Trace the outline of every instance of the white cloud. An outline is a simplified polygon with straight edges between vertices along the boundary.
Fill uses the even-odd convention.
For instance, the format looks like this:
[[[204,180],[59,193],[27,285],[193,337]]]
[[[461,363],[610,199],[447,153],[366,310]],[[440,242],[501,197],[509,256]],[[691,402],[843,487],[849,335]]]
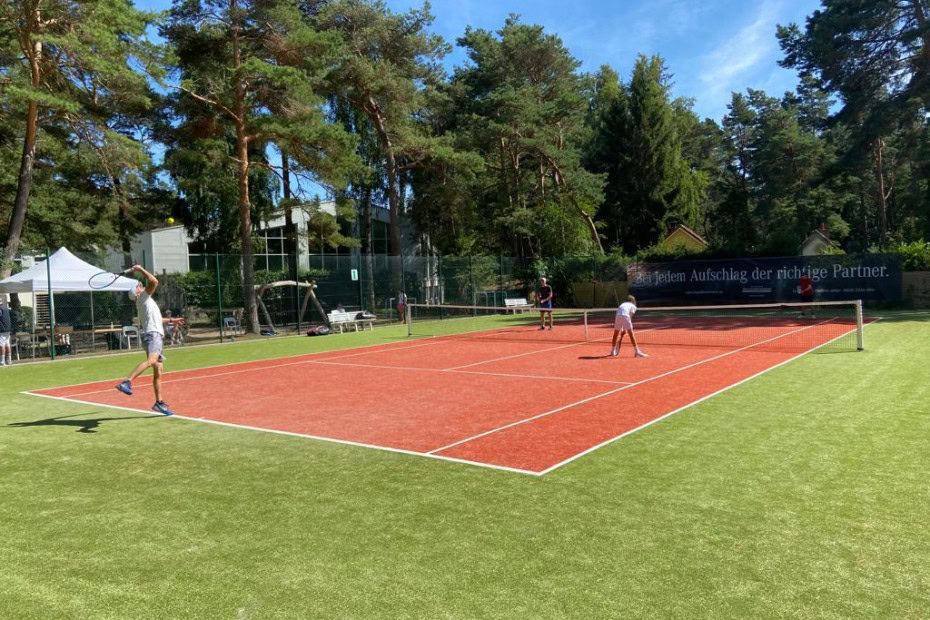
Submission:
[[[697,93],[698,99],[711,106],[718,105],[723,97],[728,100],[731,91],[743,91],[747,85],[747,78],[763,63],[774,66],[777,44],[774,34],[778,18],[778,8],[774,2],[765,2],[761,6],[757,16],[752,23],[744,27],[712,51],[700,57],[698,64],[698,77],[703,92]]]

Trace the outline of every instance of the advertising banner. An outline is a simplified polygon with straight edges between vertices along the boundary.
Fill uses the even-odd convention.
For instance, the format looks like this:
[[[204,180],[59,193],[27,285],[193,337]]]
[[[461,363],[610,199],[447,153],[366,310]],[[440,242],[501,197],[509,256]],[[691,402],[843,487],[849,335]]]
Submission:
[[[898,301],[901,297],[901,268],[897,256],[875,254],[858,256],[847,255],[771,258],[757,258],[632,264],[628,268],[629,291],[640,302],[675,304],[710,304],[787,302],[800,300],[799,283],[802,275],[809,275],[813,283],[816,301],[862,300],[879,301]]]

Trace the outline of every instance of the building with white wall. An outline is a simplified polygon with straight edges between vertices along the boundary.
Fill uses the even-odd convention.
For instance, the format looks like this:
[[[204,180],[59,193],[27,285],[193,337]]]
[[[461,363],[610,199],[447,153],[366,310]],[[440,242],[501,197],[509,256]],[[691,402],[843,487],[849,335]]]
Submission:
[[[172,273],[183,273],[213,268],[214,253],[205,253],[196,240],[190,236],[182,224],[143,232],[131,241],[131,260],[144,266],[155,274]],[[288,257],[285,253],[285,217],[283,213],[263,222],[254,234],[263,239],[263,250],[255,253],[256,269],[284,270],[288,263]],[[292,210],[292,218],[297,229],[300,270],[310,269],[310,256],[330,255],[359,256],[358,248],[330,248],[312,238],[309,233],[311,213],[298,208]],[[389,250],[389,209],[375,205],[372,215],[372,245],[374,254],[387,254]],[[125,258],[121,252],[113,251],[106,258],[106,268],[116,271],[123,268]],[[335,202],[320,202],[319,210],[332,215],[336,215]],[[343,234],[359,237],[360,222],[356,220]],[[402,229],[408,234],[407,225],[402,219]]]

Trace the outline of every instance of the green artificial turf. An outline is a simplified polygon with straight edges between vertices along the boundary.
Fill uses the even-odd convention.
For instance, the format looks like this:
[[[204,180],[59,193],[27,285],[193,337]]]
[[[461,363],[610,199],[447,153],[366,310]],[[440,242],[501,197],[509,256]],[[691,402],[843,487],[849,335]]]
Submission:
[[[0,619],[76,619],[541,618],[930,618],[930,314],[901,314],[867,328],[867,351],[805,356],[603,448],[541,478],[400,454],[26,396],[19,391],[122,376],[139,356],[122,356],[0,369]],[[401,327],[318,338],[291,338],[169,351],[169,371],[403,339]]]

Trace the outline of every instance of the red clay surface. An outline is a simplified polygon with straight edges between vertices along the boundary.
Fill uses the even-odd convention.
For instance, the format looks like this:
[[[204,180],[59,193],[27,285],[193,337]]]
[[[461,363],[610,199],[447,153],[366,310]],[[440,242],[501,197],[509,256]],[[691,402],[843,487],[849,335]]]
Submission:
[[[762,342],[745,346],[671,346],[660,344],[670,331],[659,327],[655,338],[641,338],[650,358],[634,359],[628,342],[617,359],[608,356],[611,329],[596,329],[591,336],[603,342],[571,343],[569,334],[525,328],[522,339],[440,338],[169,373],[163,379],[164,398],[180,416],[411,452],[538,474],[544,473],[622,435],[841,336],[853,329],[849,324],[808,320],[767,327]],[[113,381],[39,390],[35,394],[148,412],[154,399],[149,376],[136,380],[132,398],[115,391]],[[508,329],[509,338],[522,335]]]

